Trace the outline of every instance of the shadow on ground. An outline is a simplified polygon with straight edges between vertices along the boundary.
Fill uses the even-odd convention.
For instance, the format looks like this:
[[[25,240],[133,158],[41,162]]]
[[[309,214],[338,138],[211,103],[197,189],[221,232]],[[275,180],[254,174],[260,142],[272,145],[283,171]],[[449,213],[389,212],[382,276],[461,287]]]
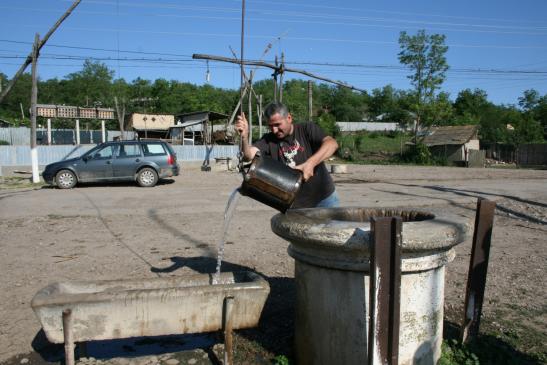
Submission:
[[[458,344],[460,331],[460,327],[451,321],[444,320],[444,338],[452,350],[463,356],[464,352],[476,354],[481,365],[534,365],[545,364],[542,361],[518,350],[513,346],[502,339],[493,335],[481,333],[473,340],[464,346]],[[467,364],[462,357],[461,364]],[[461,362],[450,362],[453,364],[458,364]],[[446,357],[446,351],[444,353]]]

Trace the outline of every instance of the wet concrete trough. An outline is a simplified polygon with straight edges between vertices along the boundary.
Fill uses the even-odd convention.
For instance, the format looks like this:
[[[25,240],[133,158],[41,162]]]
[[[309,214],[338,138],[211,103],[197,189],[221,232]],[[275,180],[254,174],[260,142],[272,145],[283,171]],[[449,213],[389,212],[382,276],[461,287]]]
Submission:
[[[269,284],[260,276],[251,272],[222,273],[217,284],[212,285],[212,274],[202,274],[179,277],[123,280],[61,282],[49,285],[37,292],[31,303],[49,341],[53,343],[65,343],[65,348],[75,342],[136,337],[208,332],[224,329],[227,325],[232,329],[249,328],[257,325],[269,291]],[[67,358],[73,355],[73,347],[67,351]]]

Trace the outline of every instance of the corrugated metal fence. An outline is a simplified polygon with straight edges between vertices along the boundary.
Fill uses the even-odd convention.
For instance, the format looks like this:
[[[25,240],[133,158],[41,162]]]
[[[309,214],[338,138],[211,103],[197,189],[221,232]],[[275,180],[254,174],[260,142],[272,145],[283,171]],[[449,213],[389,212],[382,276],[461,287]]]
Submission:
[[[177,154],[178,161],[204,161],[208,156],[212,163],[215,158],[223,158],[228,157],[233,158],[237,158],[238,150],[238,146],[233,146],[213,145],[212,148],[203,145],[193,146],[180,146],[174,145],[173,148]],[[96,145],[88,145],[70,146],[64,145],[62,146],[37,146],[39,165],[43,165],[69,158],[78,157]],[[30,146],[0,146],[0,176],[2,166],[31,166],[30,150]]]

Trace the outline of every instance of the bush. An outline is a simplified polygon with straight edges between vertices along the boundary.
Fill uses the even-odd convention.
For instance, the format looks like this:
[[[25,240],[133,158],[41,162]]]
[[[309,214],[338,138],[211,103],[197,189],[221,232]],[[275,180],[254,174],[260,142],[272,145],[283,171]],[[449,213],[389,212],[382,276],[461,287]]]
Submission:
[[[0,140],[0,145],[10,145],[10,143],[4,140]]]
[[[416,144],[409,147],[403,156],[404,161],[417,164],[428,165],[433,163],[431,153],[426,145],[421,143]]]

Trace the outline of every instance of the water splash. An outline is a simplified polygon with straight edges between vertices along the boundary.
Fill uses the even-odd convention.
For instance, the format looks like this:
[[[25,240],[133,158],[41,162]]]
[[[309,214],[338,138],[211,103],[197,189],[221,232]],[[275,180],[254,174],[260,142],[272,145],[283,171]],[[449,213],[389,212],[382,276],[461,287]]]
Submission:
[[[218,249],[216,271],[213,277],[212,283],[213,285],[218,284],[220,277],[221,267],[222,261],[224,254],[224,249],[227,233],[227,231],[240,196],[239,189],[235,189],[231,194],[228,201],[224,214],[224,219],[222,233],[221,238],[218,245]]]

